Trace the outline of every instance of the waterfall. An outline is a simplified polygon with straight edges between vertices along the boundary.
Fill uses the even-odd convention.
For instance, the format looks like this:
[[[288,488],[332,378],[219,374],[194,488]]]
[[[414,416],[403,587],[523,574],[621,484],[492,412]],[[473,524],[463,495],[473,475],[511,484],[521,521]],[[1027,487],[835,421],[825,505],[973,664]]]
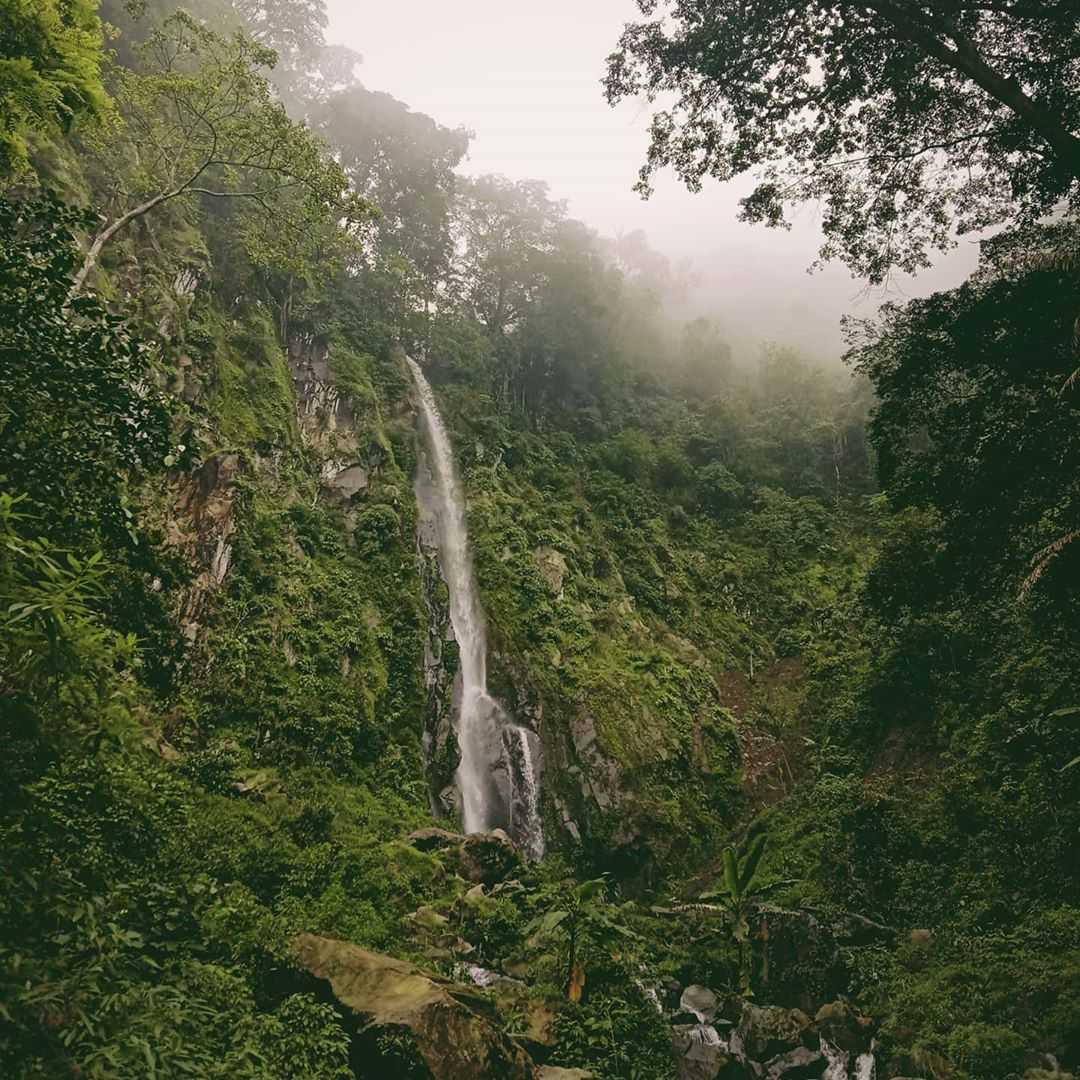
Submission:
[[[505,826],[527,857],[541,858],[544,846],[539,810],[538,741],[535,733],[514,723],[499,703],[488,694],[486,623],[474,576],[468,541],[465,499],[454,462],[452,446],[431,387],[418,364],[407,357],[417,390],[427,450],[426,463],[436,500],[435,513],[440,567],[449,592],[450,619],[461,659],[456,728],[461,760],[455,777],[461,796],[464,829],[468,834]],[[499,775],[508,775],[505,785],[500,785]]]

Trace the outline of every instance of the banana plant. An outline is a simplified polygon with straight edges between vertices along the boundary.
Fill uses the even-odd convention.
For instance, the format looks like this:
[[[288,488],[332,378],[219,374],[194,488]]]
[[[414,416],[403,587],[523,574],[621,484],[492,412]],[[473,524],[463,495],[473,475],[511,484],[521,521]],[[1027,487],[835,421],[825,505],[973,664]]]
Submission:
[[[722,856],[723,879],[720,888],[701,894],[700,900],[715,903],[726,912],[732,928],[732,935],[739,950],[739,980],[741,993],[747,997],[752,996],[752,954],[749,938],[749,916],[754,907],[778,890],[795,883],[795,878],[763,883],[758,881],[757,873],[768,842],[768,834],[760,833],[739,850],[730,845],[724,849]]]
[[[526,928],[530,943],[536,946],[546,940],[557,940],[565,951],[565,994],[570,1001],[579,1002],[583,996],[586,979],[586,962],[600,951],[612,952],[618,939],[631,940],[639,937],[622,922],[623,909],[632,906],[609,903],[606,898],[608,884],[606,876],[585,882],[568,889],[560,889],[554,906],[532,921]]]

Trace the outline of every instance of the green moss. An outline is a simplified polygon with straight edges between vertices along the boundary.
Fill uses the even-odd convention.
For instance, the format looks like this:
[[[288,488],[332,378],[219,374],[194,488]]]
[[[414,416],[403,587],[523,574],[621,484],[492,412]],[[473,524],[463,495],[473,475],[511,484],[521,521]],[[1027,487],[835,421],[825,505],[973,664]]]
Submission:
[[[229,449],[268,449],[296,444],[297,436],[295,405],[286,357],[269,312],[257,305],[245,307],[241,316],[231,319],[219,312],[206,311],[191,332],[193,342],[201,346],[207,379],[206,404],[222,446]]]

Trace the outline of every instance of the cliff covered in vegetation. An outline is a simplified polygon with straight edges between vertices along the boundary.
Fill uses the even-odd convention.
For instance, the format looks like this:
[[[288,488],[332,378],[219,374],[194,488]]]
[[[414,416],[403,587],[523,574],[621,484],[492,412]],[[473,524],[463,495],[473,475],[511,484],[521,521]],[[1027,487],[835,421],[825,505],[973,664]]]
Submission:
[[[0,575],[5,783],[0,794],[0,1068],[11,1077],[555,1077],[579,1066],[599,1078],[786,1076],[1058,1077],[1080,1064],[1080,953],[1076,575],[1076,231],[1067,209],[1052,227],[1026,220],[985,245],[980,272],[958,289],[899,306],[852,330],[851,373],[766,343],[753,363],[736,363],[712,321],[677,317],[687,283],[638,233],[609,241],[571,219],[540,182],[459,175],[469,138],[356,81],[357,57],[325,43],[322,4],[206,0],[184,13],[167,4],[1,3],[0,234]],[[457,649],[435,543],[415,494],[423,442],[406,354],[423,364],[454,444],[488,635],[488,687],[542,748],[543,861],[529,863],[501,833],[461,837],[455,781]]]

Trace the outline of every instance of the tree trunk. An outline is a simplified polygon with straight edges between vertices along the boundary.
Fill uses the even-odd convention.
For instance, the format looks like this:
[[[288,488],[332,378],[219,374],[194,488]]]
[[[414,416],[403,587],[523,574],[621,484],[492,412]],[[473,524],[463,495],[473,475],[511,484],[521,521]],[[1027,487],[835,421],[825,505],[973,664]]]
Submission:
[[[127,212],[99,232],[94,238],[80,268],[73,281],[72,294],[77,295],[83,290],[88,276],[97,264],[102,250],[112,237],[129,223],[180,192],[174,190],[157,195],[135,208]]]
[[[1027,94],[1016,80],[1004,77],[987,63],[970,40],[948,23],[939,22],[937,27],[923,23],[918,15],[906,10],[894,0],[866,0],[854,6],[871,9],[888,22],[903,36],[924,48],[930,55],[970,79],[990,96],[1009,109],[1048,144],[1058,162],[1072,177],[1080,179],[1080,139],[1065,127],[1062,122]],[[950,47],[938,34],[939,27],[953,41],[955,48]]]

